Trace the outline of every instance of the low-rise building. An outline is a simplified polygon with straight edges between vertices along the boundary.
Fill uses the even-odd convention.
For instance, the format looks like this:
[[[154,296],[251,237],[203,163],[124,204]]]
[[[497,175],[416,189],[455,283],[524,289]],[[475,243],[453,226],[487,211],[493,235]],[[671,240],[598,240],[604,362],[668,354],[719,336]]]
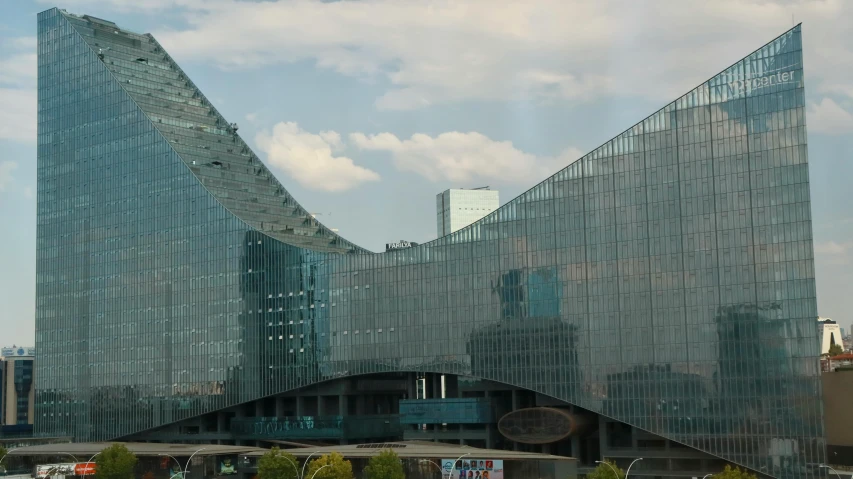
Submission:
[[[35,348],[13,346],[0,349],[0,435],[20,434],[28,432],[31,436],[34,414],[34,370]]]

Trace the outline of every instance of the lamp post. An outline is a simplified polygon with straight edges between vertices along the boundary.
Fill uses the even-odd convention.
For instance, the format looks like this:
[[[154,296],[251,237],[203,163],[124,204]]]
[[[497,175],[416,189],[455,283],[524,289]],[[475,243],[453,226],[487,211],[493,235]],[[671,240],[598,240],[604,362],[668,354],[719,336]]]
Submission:
[[[75,464],[76,463],[79,463],[79,459],[75,458],[77,457],[72,454],[67,452],[58,452],[55,454],[60,454],[69,456],[74,459]]]
[[[619,479],[619,477],[618,473],[614,467],[609,463],[604,461],[595,461],[595,463],[600,464],[604,464],[611,468],[611,469],[614,473],[614,477],[617,479]]]
[[[472,453],[467,453],[460,456],[454,461],[450,471],[449,471],[447,475],[448,479],[450,479],[452,474],[453,467],[455,467],[455,463],[465,457],[470,455]]]
[[[307,465],[311,456],[318,453],[320,451],[314,451],[308,456],[306,458],[299,476],[300,479],[304,478],[305,468]]]
[[[839,473],[831,467],[828,465],[824,464],[820,464],[819,467],[828,469],[832,472],[840,479],[841,477]]]
[[[89,469],[89,465],[91,464],[93,459],[103,451],[99,451],[92,456],[91,455],[90,459],[86,462],[85,467],[87,471]]]
[[[2,465],[3,459],[4,461],[6,457],[10,455],[10,454],[13,449],[11,450],[7,450],[6,455],[5,453],[3,457],[0,457],[0,466],[1,468],[2,466],[4,475],[7,474],[7,470],[4,465],[3,467]]]
[[[429,463],[433,465],[438,468],[441,477],[443,478],[444,476],[444,472],[442,468],[436,463],[435,462],[428,459],[422,459],[418,461],[421,463]]]
[[[184,469],[184,475],[183,479],[187,479],[188,469],[192,459],[197,453],[202,451],[206,449],[207,448],[201,448],[193,452],[193,453],[189,458],[187,461],[186,466]]]
[[[644,459],[642,458],[638,458],[631,462],[631,463],[626,471],[625,475],[625,479],[628,479],[629,475],[628,475],[630,471],[632,466],[638,461],[640,461]]]
[[[161,453],[157,455],[163,457],[168,457],[175,461],[176,464],[178,465],[179,471],[178,473],[172,475],[169,479],[173,479],[174,477],[175,476],[179,474],[183,474],[183,469],[181,466],[180,462],[174,457],[169,454],[163,453]]]
[[[707,479],[713,476],[715,474],[711,473],[706,475],[701,479]]]
[[[0,459],[0,465],[2,465],[3,459],[4,461],[6,457],[10,455],[11,451],[15,449],[9,449],[11,450],[7,450],[6,454],[1,458]],[[6,471],[5,467],[4,469],[4,473]]]
[[[285,456],[281,456],[285,459],[291,464],[295,471],[297,475],[297,479],[299,479],[302,477],[299,473],[299,469],[297,465],[294,461],[289,458]]]
[[[321,470],[327,467],[330,467],[331,465],[332,464],[327,464],[317,469],[311,477],[311,479],[315,479],[314,478],[317,474]]]

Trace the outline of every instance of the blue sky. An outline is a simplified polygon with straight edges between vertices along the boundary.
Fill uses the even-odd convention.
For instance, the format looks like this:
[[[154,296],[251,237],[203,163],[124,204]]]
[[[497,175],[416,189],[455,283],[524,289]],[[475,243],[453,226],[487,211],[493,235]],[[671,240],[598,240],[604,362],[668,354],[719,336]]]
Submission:
[[[241,134],[306,208],[321,215],[320,220],[362,246],[378,251],[391,240],[426,241],[435,238],[435,194],[449,187],[493,186],[506,201],[633,124],[799,22],[803,22],[808,109],[810,167],[820,314],[840,321],[846,330],[853,322],[853,214],[848,193],[853,172],[853,30],[853,2],[842,0],[718,0],[710,3],[675,0],[549,0],[517,2],[404,0],[321,1],[159,0],[70,0],[63,2],[0,0],[0,344],[32,344],[35,306],[35,15],[54,6],[111,20],[126,29],[153,33],[227,118],[239,124]]]

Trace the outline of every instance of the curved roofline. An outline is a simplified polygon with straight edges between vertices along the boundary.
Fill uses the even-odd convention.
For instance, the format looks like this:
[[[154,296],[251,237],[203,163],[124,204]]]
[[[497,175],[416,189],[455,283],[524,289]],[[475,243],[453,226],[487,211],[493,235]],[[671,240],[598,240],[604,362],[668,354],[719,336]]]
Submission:
[[[591,150],[579,158],[571,162],[502,205],[497,209],[473,223],[453,232],[430,241],[419,244],[409,249],[413,249],[433,245],[439,241],[485,223],[487,219],[497,215],[509,205],[555,177],[562,172],[608,144],[647,120],[652,118],[663,111],[668,107],[698,88],[724,73],[730,69],[774,42],[779,38],[801,27],[802,21],[791,28],[778,35],[758,48],[757,48],[739,60],[731,64],[698,85],[690,89],[672,101],[652,113]],[[405,250],[397,250],[392,252],[407,251]]]

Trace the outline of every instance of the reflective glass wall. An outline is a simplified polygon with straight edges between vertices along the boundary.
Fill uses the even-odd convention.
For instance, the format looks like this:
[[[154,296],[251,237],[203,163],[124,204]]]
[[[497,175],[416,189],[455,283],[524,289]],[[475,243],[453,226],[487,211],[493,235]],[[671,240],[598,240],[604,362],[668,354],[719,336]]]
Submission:
[[[260,165],[251,176],[237,170],[258,160],[152,37],[103,26],[100,20],[50,10],[39,15],[39,98],[37,326],[37,430],[91,440],[114,438],[332,378],[387,371],[411,371],[465,374],[514,385],[553,396],[780,478],[813,477],[825,453],[820,397],[800,26],[792,30],[473,225],[429,244],[384,254],[368,254],[306,218],[281,185]]]

